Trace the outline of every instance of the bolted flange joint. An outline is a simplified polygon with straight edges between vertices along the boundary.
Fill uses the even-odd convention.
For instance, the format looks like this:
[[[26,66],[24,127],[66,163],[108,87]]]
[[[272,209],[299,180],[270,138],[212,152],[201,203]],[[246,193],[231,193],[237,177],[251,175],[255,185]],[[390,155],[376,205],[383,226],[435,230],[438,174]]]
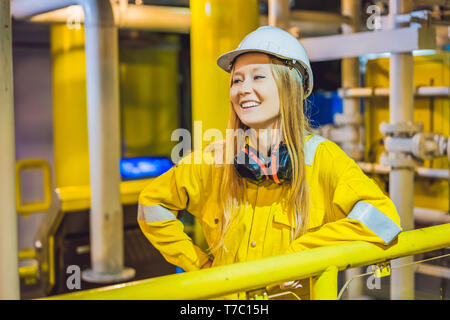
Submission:
[[[412,139],[412,153],[417,157],[423,159],[431,159],[443,156],[448,155],[447,148],[448,150],[448,138],[442,135],[433,133],[420,133],[415,135]]]
[[[380,124],[380,129],[381,133],[385,136],[400,137],[400,138],[407,137],[411,137],[418,133],[423,132],[423,124],[416,122],[407,122],[395,123],[393,124],[384,122]]]
[[[414,135],[423,131],[423,124],[415,122],[387,123],[383,122],[380,126],[380,131],[386,136],[385,141],[386,152],[383,153],[380,159],[380,163],[383,165],[390,166],[393,168],[397,168],[414,169],[416,165],[420,165],[424,162],[420,159],[416,158],[412,152],[412,138]]]

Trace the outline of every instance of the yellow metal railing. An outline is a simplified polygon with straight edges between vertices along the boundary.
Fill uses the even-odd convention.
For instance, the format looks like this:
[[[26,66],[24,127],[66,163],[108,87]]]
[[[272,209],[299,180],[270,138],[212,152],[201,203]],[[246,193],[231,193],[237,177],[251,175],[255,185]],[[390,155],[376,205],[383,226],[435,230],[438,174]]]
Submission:
[[[374,264],[397,258],[435,250],[450,246],[450,224],[445,224],[401,233],[395,243],[387,247],[362,241],[346,242],[336,246],[322,247],[291,254],[276,256],[255,261],[217,267],[191,272],[165,276],[66,294],[47,298],[52,299],[178,299],[208,299],[238,292],[255,290],[271,285],[295,279],[304,279],[312,277],[310,294],[312,299],[337,299],[337,279],[338,271],[351,268]]]
[[[40,159],[24,159],[16,162],[16,209],[18,213],[25,215],[35,212],[47,211],[50,207],[52,200],[51,177],[51,171],[50,164],[46,160]],[[23,203],[21,185],[21,173],[26,170],[36,170],[41,168],[43,171],[43,182],[44,198],[35,202],[29,203]]]

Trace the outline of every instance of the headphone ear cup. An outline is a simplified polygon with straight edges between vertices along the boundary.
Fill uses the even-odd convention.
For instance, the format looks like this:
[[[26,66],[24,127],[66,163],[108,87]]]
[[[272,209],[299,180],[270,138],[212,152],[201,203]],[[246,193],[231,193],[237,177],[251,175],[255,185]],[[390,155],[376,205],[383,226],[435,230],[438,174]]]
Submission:
[[[241,177],[246,178],[250,180],[255,183],[259,183],[267,179],[266,178],[260,165],[255,161],[254,157],[258,158],[260,162],[264,167],[266,164],[266,160],[258,154],[256,150],[250,146],[246,145],[244,150],[243,150],[235,157],[234,162],[234,166]]]
[[[281,182],[282,181],[290,181],[292,176],[292,167],[291,160],[289,154],[288,148],[285,144],[281,144],[278,151],[278,166],[279,164],[278,172],[278,176]]]

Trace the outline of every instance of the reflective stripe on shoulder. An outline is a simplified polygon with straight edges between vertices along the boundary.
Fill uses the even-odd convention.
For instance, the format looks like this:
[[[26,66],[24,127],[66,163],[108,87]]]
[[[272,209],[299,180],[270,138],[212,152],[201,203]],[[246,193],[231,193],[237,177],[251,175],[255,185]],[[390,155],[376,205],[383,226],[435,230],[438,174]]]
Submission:
[[[146,220],[144,221],[148,223],[155,222],[164,221],[172,219],[176,219],[176,217],[172,212],[160,205],[146,206],[139,204],[138,209],[138,219],[141,220]]]
[[[318,135],[314,135],[307,141],[306,141],[304,149],[305,159],[305,164],[311,167],[313,163],[316,150],[319,144],[328,139],[326,139]]]
[[[393,221],[387,216],[371,204],[363,201],[358,201],[355,205],[347,217],[348,218],[360,221],[363,224],[367,227],[378,236],[388,245],[401,231],[400,227]]]

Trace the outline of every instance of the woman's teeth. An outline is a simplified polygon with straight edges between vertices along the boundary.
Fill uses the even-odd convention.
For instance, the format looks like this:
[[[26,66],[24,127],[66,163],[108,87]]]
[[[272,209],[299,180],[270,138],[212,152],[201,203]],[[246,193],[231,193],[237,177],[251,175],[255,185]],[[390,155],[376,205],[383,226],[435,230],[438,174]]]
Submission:
[[[240,106],[245,109],[247,108],[256,107],[254,106],[258,106],[261,104],[254,102],[248,102],[244,103]]]

